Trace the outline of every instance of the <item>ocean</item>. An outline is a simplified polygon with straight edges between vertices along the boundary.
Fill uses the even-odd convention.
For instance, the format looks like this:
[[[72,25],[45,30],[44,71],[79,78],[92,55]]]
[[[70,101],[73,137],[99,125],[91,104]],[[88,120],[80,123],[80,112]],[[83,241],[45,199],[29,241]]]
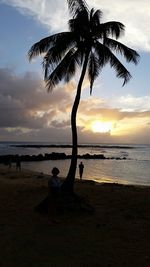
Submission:
[[[92,154],[103,154],[107,159],[78,159],[78,165],[82,161],[84,165],[83,179],[91,179],[97,182],[104,182],[134,185],[139,185],[150,186],[150,145],[134,144],[90,144],[86,145],[82,144],[82,146],[78,150],[78,154],[82,155],[87,153]],[[56,147],[48,147],[51,143],[35,142],[30,143],[24,142],[0,142],[0,155],[16,155],[14,154],[23,155],[36,155],[55,152],[64,153],[68,155],[71,154],[71,148],[66,146],[67,147],[62,147],[61,144],[56,144]],[[33,162],[22,162],[22,168],[28,169],[40,172],[47,174],[51,174],[51,169],[55,166],[59,168],[60,172],[60,176],[66,177],[70,163],[70,159],[64,160],[52,160]],[[76,178],[79,178],[78,168],[77,167]]]

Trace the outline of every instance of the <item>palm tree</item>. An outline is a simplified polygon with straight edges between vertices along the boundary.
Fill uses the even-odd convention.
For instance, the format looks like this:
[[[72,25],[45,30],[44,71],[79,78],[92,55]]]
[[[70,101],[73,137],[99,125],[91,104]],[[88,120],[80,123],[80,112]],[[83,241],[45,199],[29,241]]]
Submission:
[[[137,52],[130,48],[119,42],[118,39],[124,32],[124,26],[121,22],[113,21],[101,23],[102,11],[100,10],[89,9],[85,1],[81,0],[67,0],[70,13],[71,13],[72,17],[69,21],[69,31],[58,33],[43,39],[33,45],[29,51],[28,55],[30,60],[40,54],[44,55],[43,60],[43,66],[45,73],[44,77],[48,91],[50,91],[61,81],[69,82],[71,78],[75,75],[78,66],[81,70],[74,103],[72,109],[71,117],[72,139],[72,158],[68,174],[64,182],[62,187],[66,192],[71,193],[73,192],[75,176],[77,164],[77,147],[78,149],[76,118],[81,94],[81,90],[84,78],[87,72],[90,83],[90,95],[92,92],[93,84],[104,66],[108,63],[116,72],[116,76],[123,79],[123,86],[130,80],[131,76],[129,72],[116,56],[115,54],[118,53],[125,58],[126,62],[132,62],[136,64],[138,63],[139,56]]]

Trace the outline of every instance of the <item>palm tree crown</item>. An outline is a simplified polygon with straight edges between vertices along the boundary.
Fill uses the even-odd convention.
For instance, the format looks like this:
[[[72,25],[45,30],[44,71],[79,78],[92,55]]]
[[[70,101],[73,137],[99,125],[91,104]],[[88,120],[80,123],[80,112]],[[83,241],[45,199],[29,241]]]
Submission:
[[[137,52],[117,41],[117,40],[124,32],[124,26],[121,22],[112,21],[104,23],[101,23],[102,11],[93,9],[89,10],[85,2],[80,0],[76,1],[68,0],[70,12],[73,14],[73,18],[69,20],[69,30],[71,31],[58,33],[43,39],[33,45],[29,51],[29,60],[36,56],[44,53],[45,55],[43,59],[43,66],[45,73],[45,79],[48,90],[52,90],[63,78],[65,82],[68,82],[74,75],[78,66],[81,67],[86,56],[88,56],[88,60],[87,71],[90,82],[90,92],[92,92],[93,83],[99,74],[102,68],[108,63],[115,69],[117,77],[123,78],[123,85],[128,82],[131,77],[129,72],[118,59],[113,52],[122,54],[127,62],[132,62],[137,64],[139,56]]]

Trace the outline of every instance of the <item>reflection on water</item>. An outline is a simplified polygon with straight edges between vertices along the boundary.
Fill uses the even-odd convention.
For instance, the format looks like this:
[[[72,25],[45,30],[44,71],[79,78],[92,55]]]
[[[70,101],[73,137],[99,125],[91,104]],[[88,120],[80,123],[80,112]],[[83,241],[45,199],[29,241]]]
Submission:
[[[113,182],[126,184],[149,185],[150,187],[150,165],[145,161],[122,160],[82,160],[83,163],[85,167],[84,169],[84,173],[83,178],[86,179],[92,179],[98,182]],[[68,160],[56,160],[58,161],[52,160],[54,161],[33,162],[23,163],[23,167],[45,173],[50,174],[51,174],[51,169],[55,166],[59,168],[60,170],[60,175],[64,177],[67,175],[68,170],[70,161]],[[77,168],[76,177],[79,178],[78,170]],[[79,160],[78,163],[79,165]]]

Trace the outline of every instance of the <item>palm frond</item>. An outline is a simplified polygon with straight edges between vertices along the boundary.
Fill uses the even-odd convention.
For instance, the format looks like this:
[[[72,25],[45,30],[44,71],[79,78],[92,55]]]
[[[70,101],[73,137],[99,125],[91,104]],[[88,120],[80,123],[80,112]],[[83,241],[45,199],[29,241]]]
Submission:
[[[81,54],[79,49],[76,50],[76,52],[74,48],[74,54],[73,52],[71,58],[70,56],[70,61],[67,67],[66,74],[64,78],[66,83],[67,82],[68,83],[75,74],[77,66],[77,65],[81,66],[82,62],[81,64]]]
[[[99,56],[100,66],[103,67],[109,62],[111,67],[114,68],[117,74],[116,76],[119,78],[120,78],[124,79],[123,86],[130,80],[131,76],[131,75],[127,69],[124,66],[118,59],[111,51],[109,48],[102,44],[97,41],[95,47],[95,51]]]
[[[73,16],[73,17],[77,15],[77,14],[83,10],[88,10],[88,7],[86,1],[82,0],[67,0],[68,4],[68,7],[70,12]]]
[[[69,51],[61,61],[58,65],[50,74],[47,78],[46,81],[46,86],[49,92],[50,91],[61,81],[61,80],[66,78],[68,82],[71,79],[69,78],[70,76],[71,78],[75,71],[75,66],[77,62],[76,60],[75,62],[75,55],[74,57],[75,49],[73,48],[69,50]]]
[[[30,49],[28,53],[29,61],[35,57],[41,54],[45,53],[53,46],[58,42],[63,39],[68,38],[68,36],[72,33],[68,32],[60,32],[62,33],[58,33],[48,37],[42,39],[38,42],[33,45]]]
[[[100,67],[103,68],[109,61],[109,54],[108,50],[109,51],[107,47],[99,42],[97,40],[94,44],[94,46],[95,52],[99,61]]]
[[[91,28],[92,28],[99,25],[100,23],[101,17],[102,19],[102,14],[103,14],[101,10],[96,10],[95,12],[94,8],[92,8],[90,14],[90,20]]]
[[[139,57],[139,55],[136,51],[115,40],[109,38],[105,38],[105,45],[111,49],[113,49],[115,51],[120,53],[120,54],[124,56],[127,62],[132,62],[136,64],[138,63],[140,55]]]
[[[111,68],[112,66],[115,70],[117,74],[116,76],[119,78],[125,79],[124,80],[122,87],[123,86],[130,80],[131,76],[132,77],[130,73],[118,59],[111,51],[110,62]]]
[[[69,23],[69,28],[71,32],[75,32],[78,39],[79,38],[80,38],[84,36],[88,36],[86,35],[89,34],[89,15],[87,11],[88,10],[83,10],[79,12],[78,13],[74,18],[69,20],[68,25]]]
[[[97,55],[93,53],[93,52],[91,52],[89,57],[88,68],[88,75],[90,82],[90,96],[92,93],[93,84],[95,80],[98,76],[101,69],[101,66],[100,66],[98,58],[95,56]]]
[[[102,23],[98,26],[97,30],[97,34],[99,34],[101,38],[102,35],[104,37],[102,38],[108,37],[110,35],[115,38],[118,39],[124,32],[125,27],[122,23],[114,21],[109,21],[111,22]]]
[[[43,62],[43,68],[45,71],[45,79],[47,79],[48,74],[48,70],[50,70],[50,72],[57,66],[67,52],[68,51],[76,45],[76,41],[73,33],[70,33],[68,36],[66,35],[57,42],[56,43],[52,48],[50,48],[44,57]]]

